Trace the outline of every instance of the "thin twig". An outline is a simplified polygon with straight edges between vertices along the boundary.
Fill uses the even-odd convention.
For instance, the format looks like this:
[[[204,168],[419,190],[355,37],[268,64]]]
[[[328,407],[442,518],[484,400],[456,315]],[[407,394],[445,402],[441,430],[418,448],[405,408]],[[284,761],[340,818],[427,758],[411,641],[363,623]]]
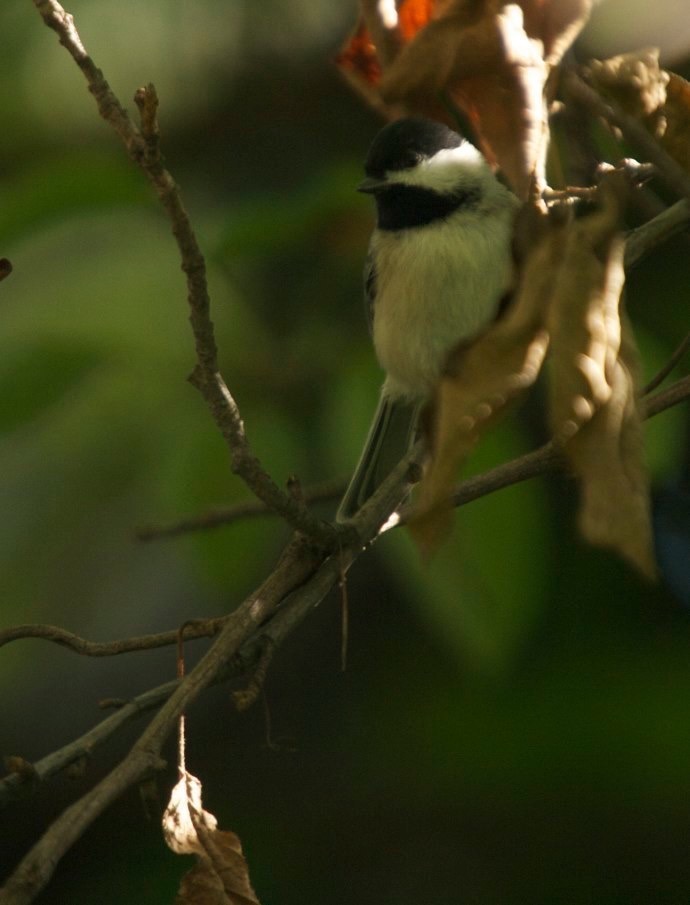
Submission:
[[[173,680],[149,690],[126,702],[113,713],[77,739],[32,764],[38,782],[43,782],[68,768],[70,765],[92,757],[93,753],[104,744],[124,726],[142,714],[161,705],[179,685],[179,680]],[[37,784],[29,784],[14,772],[0,780],[0,806],[35,788]]]
[[[156,113],[158,102],[153,85],[138,89],[135,98],[141,116],[141,131],[133,122],[84,48],[71,15],[55,0],[32,0],[46,25],[56,32],[60,40],[82,71],[102,117],[110,124],[122,141],[129,155],[153,186],[170,221],[186,277],[190,318],[195,344],[197,363],[190,380],[202,395],[230,450],[232,471],[243,479],[257,497],[283,517],[291,526],[308,534],[328,547],[336,544],[337,532],[329,524],[312,516],[305,507],[280,489],[251,450],[238,406],[219,371],[216,340],[210,310],[205,261],[175,181],[164,165],[159,148]]]
[[[253,673],[247,685],[244,689],[237,690],[232,693],[232,698],[237,710],[241,712],[250,708],[256,700],[263,688],[269,667],[272,661],[275,650],[275,643],[269,635],[262,635],[259,639],[258,643],[261,649],[261,653]]]
[[[584,105],[592,112],[618,128],[625,138],[643,152],[648,161],[656,165],[659,177],[673,192],[690,201],[690,177],[682,167],[672,159],[639,122],[618,108],[615,104],[604,101],[597,92],[572,70],[564,74],[563,82],[566,92]]]
[[[562,463],[561,456],[550,442],[539,448],[481,474],[462,480],[453,494],[453,505],[457,507],[523,481],[558,470]],[[55,626],[39,624],[25,624],[0,631],[0,646],[16,640],[35,638],[51,641],[86,656],[110,656],[175,644],[178,637],[178,629],[109,642],[93,642]],[[659,374],[648,384],[643,401],[643,417],[650,418],[690,398],[690,377],[682,378],[666,389],[654,395],[648,395],[659,384]],[[232,618],[232,615],[191,622],[185,625],[185,640],[216,635],[225,622]],[[413,510],[413,506],[405,506],[400,511],[399,519],[392,527],[405,524],[409,519]],[[670,371],[680,357],[679,352],[688,348],[690,338],[686,338],[664,370]],[[355,534],[376,536],[376,531],[360,529],[361,522],[355,520]],[[342,581],[352,559],[342,553],[344,565],[337,579]],[[398,468],[402,476],[410,466],[408,461]],[[378,502],[377,510],[383,513],[389,504]]]
[[[216,680],[230,659],[248,637],[266,620],[288,593],[302,583],[314,568],[314,554],[301,539],[289,545],[275,570],[257,591],[244,601],[225,624],[216,642],[180,683],[148,725],[126,757],[87,794],[64,811],[20,863],[0,893],[0,902],[6,905],[28,905],[47,883],[60,859],[98,816],[127,789],[139,782],[160,765],[161,746],[175,726],[178,717],[202,691]]]
[[[688,333],[683,340],[674,351],[670,359],[646,385],[643,390],[643,394],[648,394],[659,387],[675,368],[690,348],[690,333]]]
[[[160,687],[167,690],[174,686],[175,690],[121,764],[89,793],[64,812],[20,864],[0,896],[0,902],[15,905],[29,903],[48,881],[57,862],[96,817],[127,788],[135,784],[159,763],[161,745],[174,726],[177,715],[209,685],[218,680],[224,666],[253,631],[259,630],[278,646],[340,579],[368,543],[375,539],[381,525],[407,486],[410,469],[414,467],[419,450],[414,450],[386,480],[353,521],[354,540],[339,555],[327,558],[305,582],[305,578],[314,568],[313,554],[303,541],[295,540],[282,559],[273,575],[230,616],[215,644],[183,682]],[[690,397],[690,377],[686,377],[646,400],[644,407],[646,417],[651,417]],[[514,470],[514,480],[526,480],[554,467],[550,452],[543,447]],[[95,729],[104,735],[118,719],[125,721],[134,715],[126,706]],[[299,588],[282,606],[278,606],[290,587]],[[5,782],[13,787],[21,781],[9,776]],[[165,697],[160,689],[154,689],[149,695]],[[486,486],[492,485],[498,483],[494,476]],[[471,498],[477,497],[475,484]],[[74,760],[79,756],[75,749]]]
[[[0,630],[0,647],[13,641],[32,638],[43,639],[68,648],[79,654],[92,657],[108,657],[136,651],[149,650],[173,644],[177,641],[179,629],[107,642],[98,642],[90,641],[56,626],[45,624],[24,624]],[[190,621],[184,625],[184,640],[216,636],[228,617],[224,616],[201,620]]]
[[[643,410],[645,418],[650,418],[690,398],[690,376],[685,376],[666,389],[643,399]]]
[[[690,221],[690,203],[685,200],[681,200],[639,227],[631,231],[626,237],[625,256],[625,268],[629,269],[653,249],[681,231],[688,228]]]
[[[275,511],[259,500],[254,499],[223,507],[216,507],[203,513],[177,520],[168,524],[145,526],[138,529],[136,535],[139,540],[146,541],[177,537],[186,534],[199,531],[204,531],[231,524],[237,521],[252,518],[271,516],[275,515]],[[302,495],[303,502],[309,504],[338,499],[345,490],[346,482],[341,480],[329,480],[304,488]]]

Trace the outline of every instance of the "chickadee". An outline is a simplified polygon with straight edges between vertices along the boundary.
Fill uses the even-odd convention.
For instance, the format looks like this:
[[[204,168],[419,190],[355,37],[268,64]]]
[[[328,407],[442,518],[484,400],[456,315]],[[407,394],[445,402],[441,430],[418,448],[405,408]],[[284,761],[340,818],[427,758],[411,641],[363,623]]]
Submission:
[[[353,516],[404,456],[415,436],[419,414],[431,397],[451,351],[460,341],[471,338],[495,318],[511,277],[511,233],[518,199],[496,179],[479,150],[444,125],[423,118],[405,118],[385,126],[374,139],[365,163],[366,176],[358,190],[373,195],[378,213],[364,274],[369,322],[377,357],[386,373],[379,404],[358,464],[335,518],[341,522]]]

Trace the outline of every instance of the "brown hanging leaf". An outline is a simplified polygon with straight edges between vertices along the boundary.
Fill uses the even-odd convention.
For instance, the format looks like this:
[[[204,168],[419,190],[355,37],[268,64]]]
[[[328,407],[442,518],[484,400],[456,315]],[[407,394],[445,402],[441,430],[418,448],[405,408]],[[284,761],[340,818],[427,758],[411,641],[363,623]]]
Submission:
[[[564,443],[576,434],[610,398],[612,390],[609,380],[617,359],[620,346],[620,328],[618,307],[624,281],[623,260],[623,240],[619,230],[621,211],[620,197],[608,179],[600,185],[598,195],[604,202],[597,211],[574,222],[568,231],[561,252],[560,264],[553,286],[553,301],[547,314],[547,325],[552,341],[551,391],[550,416],[555,443]]]
[[[676,74],[668,72],[669,80],[666,92],[666,102],[664,108],[666,127],[662,140],[662,144],[665,149],[686,171],[690,173],[690,83]]]
[[[498,0],[455,0],[443,3],[429,2],[410,28],[402,26],[405,4],[400,7],[398,27],[393,38],[388,30],[378,39],[384,47],[379,96],[389,105],[401,106],[409,112],[419,112],[454,124],[442,99],[444,93],[466,112],[474,126],[486,157],[503,170],[517,194],[525,197],[533,177],[539,187],[544,185],[544,164],[548,140],[546,87],[550,74],[589,16],[591,0],[522,0],[518,3],[505,3]],[[358,30],[351,46],[346,47],[338,61],[350,74],[356,76],[362,33]],[[373,74],[369,59],[360,71],[372,95],[372,85],[379,85],[379,73]],[[370,30],[366,32],[369,53],[375,52]]]
[[[653,546],[648,478],[644,462],[642,428],[636,394],[636,351],[630,326],[623,317],[621,353],[609,377],[611,392],[609,400],[593,417],[587,427],[574,436],[565,449],[573,469],[580,479],[581,500],[578,521],[581,534],[589,543],[614,549],[651,581],[657,576]]]
[[[659,67],[659,52],[657,48],[645,48],[603,60],[592,60],[588,68],[592,83],[603,96],[613,101],[625,112],[644,123],[650,132],[658,137],[663,134],[665,127],[663,112],[669,78],[667,73]]]
[[[653,47],[621,55],[602,61],[592,61],[588,68],[590,79],[601,94],[615,103],[625,112],[641,122],[660,143],[670,156],[686,170],[690,172],[690,83],[678,75],[661,69],[659,65],[659,51]]]
[[[186,772],[173,789],[162,821],[164,837],[169,847],[177,854],[196,854],[198,863],[183,877],[174,905],[260,905],[250,882],[248,868],[239,838],[233,833],[218,830],[216,817],[202,808],[200,780]]]
[[[551,339],[550,417],[555,442],[563,445],[565,454],[581,485],[580,530],[588,542],[615,549],[650,579],[655,573],[651,528],[648,480],[642,454],[641,421],[637,405],[635,351],[632,333],[628,329],[623,342],[619,305],[624,283],[623,255],[624,245],[620,230],[624,186],[611,178],[603,181],[599,190],[600,208],[594,213],[573,223],[566,238],[546,322]]]
[[[487,159],[500,166],[518,195],[525,198],[533,172],[542,169],[546,119],[543,92],[548,70],[542,56],[542,47],[530,41],[524,30],[522,12],[516,4],[495,12],[487,2],[485,13],[479,21],[468,25],[466,11],[461,9],[429,24],[398,56],[384,76],[381,87],[382,96],[389,102],[402,102],[407,107],[438,117],[439,97],[444,90],[468,114],[476,130]]]
[[[363,88],[377,85],[380,80],[382,72],[376,49],[364,21],[360,19],[351,37],[335,59],[336,63],[346,75],[353,77],[355,81],[359,80]]]
[[[534,246],[527,254],[516,296],[504,316],[471,345],[461,345],[451,354],[447,375],[442,378],[436,394],[431,439],[432,458],[419,489],[418,514],[409,522],[412,535],[424,555],[429,556],[438,546],[449,529],[451,521],[450,497],[459,467],[467,458],[480,438],[504,412],[507,406],[532,385],[540,370],[548,345],[548,336],[543,329],[544,307],[550,294],[550,283],[560,252],[563,226],[550,219],[538,209],[527,207],[518,217],[518,230],[524,243],[526,233],[533,236]]]

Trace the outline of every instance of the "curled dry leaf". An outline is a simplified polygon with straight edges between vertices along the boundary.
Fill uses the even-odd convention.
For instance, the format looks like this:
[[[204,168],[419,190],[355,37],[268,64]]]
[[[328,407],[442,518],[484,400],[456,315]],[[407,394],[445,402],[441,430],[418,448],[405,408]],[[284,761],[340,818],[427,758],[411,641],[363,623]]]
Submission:
[[[553,437],[556,443],[567,443],[611,397],[612,389],[610,382],[620,348],[619,302],[624,282],[623,257],[624,243],[619,231],[621,209],[619,193],[610,180],[601,182],[598,195],[604,202],[594,213],[572,223],[564,238],[559,264],[553,284],[553,299],[547,310],[546,323],[552,342],[550,394],[550,414]]]
[[[662,140],[662,145],[670,156],[688,172],[690,172],[690,83],[676,74],[669,72],[669,82],[667,88],[664,110],[666,121],[666,128]]]
[[[196,854],[198,863],[182,878],[175,905],[260,905],[250,882],[248,868],[239,838],[231,832],[217,830],[217,819],[202,808],[201,795],[201,781],[186,772],[174,787],[162,821],[164,837],[169,847],[177,854]]]
[[[603,180],[599,190],[600,210],[573,223],[563,248],[560,266],[554,284],[554,298],[548,309],[547,326],[551,339],[550,419],[555,442],[561,444],[572,469],[580,481],[581,493],[579,524],[582,536],[592,544],[613,548],[651,579],[655,575],[648,480],[643,455],[641,418],[638,406],[636,352],[632,333],[620,310],[624,279],[624,245],[620,232],[624,187],[617,176]]]
[[[676,74],[665,71],[659,66],[659,51],[653,47],[621,55],[602,61],[592,61],[588,68],[590,79],[599,92],[617,105],[625,112],[640,121],[658,140],[667,153],[686,170],[690,172],[690,83]]]
[[[608,402],[596,412],[587,427],[576,434],[566,448],[572,468],[580,479],[581,498],[578,519],[581,534],[589,543],[614,549],[649,579],[656,578],[656,565],[653,549],[648,478],[644,462],[642,429],[636,394],[636,351],[631,329],[626,319],[622,318],[622,342],[620,354],[609,376],[611,392]]]
[[[525,197],[533,179],[538,187],[544,187],[544,164],[548,140],[546,95],[550,74],[590,15],[591,0],[522,0],[518,3],[504,3],[497,0],[463,0],[415,4],[410,3],[417,13],[412,27],[403,28],[403,17],[409,5],[403,2],[399,9],[399,24],[392,44],[390,28],[379,41],[386,46],[381,58],[377,57],[371,34],[377,31],[361,25],[337,61],[345,71],[367,84],[369,96],[379,104],[382,97],[387,105],[454,123],[447,104],[448,98],[468,114],[486,157],[503,170],[517,194]],[[368,22],[375,12],[369,8]]]
[[[658,48],[645,48],[640,50],[619,55],[603,61],[592,60],[588,68],[591,81],[602,95],[615,102],[622,110],[645,123],[651,133],[659,137],[666,127],[662,109],[666,100],[666,91],[669,79],[668,74],[660,68]]]

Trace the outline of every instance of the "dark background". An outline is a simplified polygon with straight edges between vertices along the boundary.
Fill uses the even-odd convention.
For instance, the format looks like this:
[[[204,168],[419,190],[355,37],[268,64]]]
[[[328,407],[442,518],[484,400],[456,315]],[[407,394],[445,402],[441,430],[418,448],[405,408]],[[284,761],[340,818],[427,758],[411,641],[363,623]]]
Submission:
[[[348,672],[340,673],[340,609],[337,594],[326,600],[278,653],[267,682],[270,736],[262,704],[238,717],[225,687],[207,692],[188,715],[188,766],[204,783],[204,803],[244,844],[258,896],[269,905],[411,903],[684,903],[690,900],[687,842],[690,835],[690,617],[677,596],[687,595],[687,416],[682,406],[648,424],[649,459],[663,517],[662,549],[678,594],[646,586],[613,556],[584,547],[574,535],[575,488],[565,479],[538,480],[473,503],[457,514],[454,540],[427,570],[402,532],[388,533],[349,574],[350,638]],[[48,621],[98,640],[172,628],[186,619],[227,612],[267,574],[289,533],[278,521],[259,520],[199,536],[147,545],[134,541],[135,527],[246,498],[245,488],[230,473],[226,448],[186,376],[194,363],[183,281],[167,224],[149,189],[97,115],[79,72],[27,0],[5,0],[0,11],[3,127],[0,131],[0,251],[16,268],[0,289],[0,459],[2,624]],[[127,105],[137,85],[152,80],[160,93],[164,149],[207,256],[223,371],[243,410],[250,441],[277,481],[297,472],[305,484],[348,472],[357,458],[381,380],[367,337],[359,281],[372,219],[368,201],[354,193],[365,151],[380,122],[341,79],[330,61],[355,17],[355,3],[82,0],[70,6],[87,47]],[[98,722],[100,698],[131,696],[175,675],[173,649],[91,661],[38,641],[21,641],[0,651],[0,751],[37,760]],[[40,903],[171,903],[180,877],[192,862],[169,853],[134,789],[108,811],[62,862]],[[648,378],[687,332],[687,241],[678,238],[630,275],[629,305]],[[0,868],[4,876],[56,815],[111,767],[136,737],[142,721],[100,750],[81,779],[58,778],[0,815]],[[667,64],[688,75],[689,28],[680,4],[655,4],[651,23],[640,18],[646,6],[611,2],[602,7],[587,40],[601,54],[664,41]],[[531,448],[543,439],[539,393],[489,438],[471,463],[476,472]],[[158,788],[164,804],[175,776],[172,738]],[[190,664],[205,644],[189,646]]]

